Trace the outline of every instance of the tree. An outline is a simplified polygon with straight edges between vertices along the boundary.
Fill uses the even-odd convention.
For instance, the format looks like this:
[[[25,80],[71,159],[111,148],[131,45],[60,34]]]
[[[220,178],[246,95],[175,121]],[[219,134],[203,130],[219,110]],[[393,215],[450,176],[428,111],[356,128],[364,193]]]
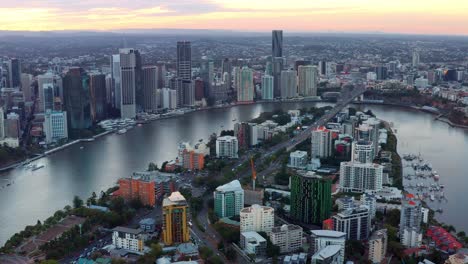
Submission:
[[[155,163],[151,162],[150,162],[148,166],[147,172],[148,171],[158,171],[159,169],[157,165]]]
[[[225,251],[226,258],[231,261],[235,261],[237,258],[237,252],[231,247],[233,246],[229,246]]]
[[[83,205],[83,201],[80,197],[76,196],[74,196],[73,203],[74,208],[81,208]]]
[[[200,247],[199,248],[200,256],[201,258],[206,260],[213,255],[213,251],[208,247],[206,246],[202,246]]]
[[[457,233],[457,236],[460,238],[464,238],[466,235],[467,234],[463,231],[461,231]]]

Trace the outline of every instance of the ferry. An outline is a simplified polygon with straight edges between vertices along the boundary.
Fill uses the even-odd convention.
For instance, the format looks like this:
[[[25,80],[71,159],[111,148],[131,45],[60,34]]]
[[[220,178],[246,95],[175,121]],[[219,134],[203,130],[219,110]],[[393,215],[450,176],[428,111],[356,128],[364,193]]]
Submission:
[[[127,129],[123,128],[125,129],[119,129],[117,132],[117,134],[123,134],[127,132]]]
[[[40,169],[46,166],[40,164],[40,165],[35,164],[35,165],[32,166],[32,171],[35,171]]]

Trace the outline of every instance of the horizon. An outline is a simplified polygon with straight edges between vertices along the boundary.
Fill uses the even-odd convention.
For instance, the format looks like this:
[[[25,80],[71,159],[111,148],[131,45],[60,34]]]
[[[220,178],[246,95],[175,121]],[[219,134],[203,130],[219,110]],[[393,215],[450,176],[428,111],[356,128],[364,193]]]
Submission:
[[[442,3],[434,0],[427,1],[419,0],[410,1],[396,0],[391,2],[364,0],[351,0],[346,2],[318,0],[313,3],[303,0],[291,0],[286,3],[276,0],[260,0],[253,3],[246,0],[229,1],[225,0],[187,0],[182,3],[163,0],[155,2],[140,0],[129,1],[125,0],[116,3],[107,0],[83,1],[76,3],[66,3],[54,0],[35,1],[31,0],[20,0],[13,3],[4,3],[0,5],[0,31],[29,31],[33,32],[52,31],[89,31],[106,32],[132,30],[182,29],[187,30],[230,30],[246,32],[267,32],[272,28],[280,28],[287,32],[310,33],[368,33],[418,35],[444,35],[467,36],[468,12],[468,3],[458,0],[449,0]]]

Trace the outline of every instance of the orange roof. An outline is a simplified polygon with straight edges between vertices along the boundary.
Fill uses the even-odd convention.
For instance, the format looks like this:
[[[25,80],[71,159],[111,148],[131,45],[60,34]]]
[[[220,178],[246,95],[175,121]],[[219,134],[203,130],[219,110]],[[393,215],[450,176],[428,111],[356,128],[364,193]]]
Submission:
[[[408,198],[415,198],[415,196],[413,194],[409,193],[405,196]]]

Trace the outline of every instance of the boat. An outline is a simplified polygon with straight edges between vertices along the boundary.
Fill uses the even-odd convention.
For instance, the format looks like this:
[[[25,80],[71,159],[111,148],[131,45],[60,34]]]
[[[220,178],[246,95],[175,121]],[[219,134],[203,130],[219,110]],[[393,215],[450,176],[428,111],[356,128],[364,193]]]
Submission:
[[[140,127],[143,125],[140,123],[138,123],[137,126]]]
[[[80,146],[80,149],[84,149],[84,146]]]
[[[127,129],[123,128],[125,129],[119,129],[117,132],[117,134],[123,134],[127,132]]]
[[[44,167],[46,166],[42,165],[39,165],[35,164],[32,168],[32,171],[35,171]]]
[[[232,119],[232,123],[233,122],[237,121],[237,119]]]
[[[435,173],[433,175],[434,180],[437,181],[441,178],[440,177],[439,174]]]
[[[435,197],[434,194],[431,194],[430,196],[430,200],[433,201],[435,201]]]

